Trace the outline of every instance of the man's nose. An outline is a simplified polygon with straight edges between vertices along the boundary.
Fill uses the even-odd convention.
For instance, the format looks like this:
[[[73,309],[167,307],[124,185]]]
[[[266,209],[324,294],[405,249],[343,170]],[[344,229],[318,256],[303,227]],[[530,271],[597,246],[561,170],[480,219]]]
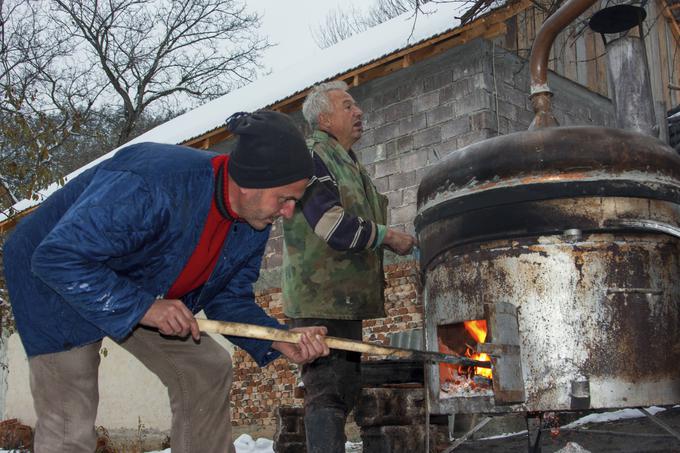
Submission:
[[[289,219],[293,216],[295,207],[295,201],[293,200],[287,200],[283,205],[280,211],[281,216],[285,218],[285,219]]]

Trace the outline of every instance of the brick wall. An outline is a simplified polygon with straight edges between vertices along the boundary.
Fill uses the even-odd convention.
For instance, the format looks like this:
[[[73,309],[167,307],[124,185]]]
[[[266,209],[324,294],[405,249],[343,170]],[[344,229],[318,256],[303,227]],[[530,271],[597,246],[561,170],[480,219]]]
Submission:
[[[282,358],[276,360],[262,369],[242,349],[236,348],[233,355],[234,379],[232,389],[232,424],[240,426],[245,425],[272,425],[275,421],[273,410],[279,404],[298,405],[303,402],[294,398],[295,388],[298,384],[298,377],[297,366]],[[279,288],[272,288],[267,290],[259,291],[256,295],[257,302],[267,313],[283,322],[284,318],[282,313],[281,292]]]
[[[234,373],[234,381],[232,389],[232,424],[238,426],[249,425],[266,426],[275,424],[275,408],[280,405],[302,405],[302,399],[295,397],[295,389],[298,385],[298,367],[281,358],[261,369],[243,350],[236,348],[233,355]],[[390,332],[403,331],[422,327],[422,307],[417,296],[417,271],[415,263],[411,261],[391,264],[385,267],[387,285],[385,291],[387,317],[364,321],[364,339],[388,345],[386,334]],[[287,319],[282,314],[281,288],[271,288],[257,292],[257,302],[271,315],[283,322]]]
[[[414,233],[413,221],[417,213],[417,190],[420,182],[430,169],[447,156],[468,145],[497,135],[526,130],[533,118],[529,98],[529,70],[527,62],[490,41],[477,40],[350,90],[364,111],[365,133],[354,148],[379,190],[389,198],[388,220],[391,226]],[[234,356],[237,373],[234,388],[234,424],[274,424],[273,410],[276,405],[298,403],[289,391],[297,376],[294,367],[278,362],[260,371],[241,351]],[[364,340],[385,342],[389,333],[422,327],[422,302],[419,298],[415,265],[412,257],[402,258],[386,252],[386,302],[387,318],[364,321]],[[561,125],[611,125],[612,109],[610,101],[573,82],[551,73],[549,77],[549,84],[554,93],[554,113]],[[258,301],[271,313],[281,319],[280,279],[281,252],[283,243],[280,225],[275,224],[263,261],[263,270],[257,285]],[[299,112],[292,114],[304,130],[308,130]]]

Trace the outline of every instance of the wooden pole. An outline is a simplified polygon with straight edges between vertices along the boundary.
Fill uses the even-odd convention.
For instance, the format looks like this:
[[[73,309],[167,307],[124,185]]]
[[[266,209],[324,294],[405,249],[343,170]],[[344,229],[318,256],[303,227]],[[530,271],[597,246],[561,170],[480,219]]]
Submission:
[[[329,348],[370,354],[383,355],[389,358],[396,358],[450,363],[466,366],[490,367],[490,362],[473,360],[465,357],[450,355],[437,352],[416,350],[378,345],[361,341],[329,336],[325,336],[324,340]],[[207,332],[233,336],[290,343],[299,343],[302,333],[251,324],[229,322],[201,319],[197,319],[200,330]]]

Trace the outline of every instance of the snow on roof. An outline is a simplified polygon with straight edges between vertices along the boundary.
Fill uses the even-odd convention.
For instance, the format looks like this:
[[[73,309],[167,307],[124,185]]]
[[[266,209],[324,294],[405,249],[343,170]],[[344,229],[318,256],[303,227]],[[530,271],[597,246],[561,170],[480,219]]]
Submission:
[[[160,125],[67,175],[63,181],[70,180],[85,170],[114,155],[117,150],[130,144],[148,141],[173,144],[181,143],[222,126],[226,118],[238,111],[252,111],[266,107],[319,83],[356,68],[370,63],[387,55],[449,31],[460,25],[459,18],[469,6],[466,1],[441,3],[429,2],[422,6],[416,17],[412,12],[408,12],[327,48],[306,55],[282,70],[270,74]],[[0,223],[15,213],[20,212],[38,204],[62,186],[54,183],[38,192],[38,200],[22,200],[7,210],[0,213]]]

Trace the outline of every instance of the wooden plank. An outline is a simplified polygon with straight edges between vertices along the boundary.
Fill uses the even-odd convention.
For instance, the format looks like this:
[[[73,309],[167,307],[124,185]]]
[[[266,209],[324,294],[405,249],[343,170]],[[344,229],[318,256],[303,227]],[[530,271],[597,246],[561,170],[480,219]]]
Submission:
[[[587,86],[588,79],[587,78],[587,73],[586,52],[586,39],[585,32],[578,37],[575,47],[577,80],[581,85]]]
[[[657,37],[659,42],[660,56],[660,73],[663,90],[663,99],[666,105],[670,107],[672,104],[668,87],[670,82],[669,77],[669,66],[668,49],[666,41],[666,19],[664,18],[657,22],[657,31],[658,29]]]
[[[680,41],[680,25],[677,20],[673,17],[671,19],[672,28],[675,39],[676,42]]]
[[[680,8],[680,4],[667,5],[669,4],[662,0],[657,0],[657,2],[651,2],[649,10],[661,10],[662,13],[666,20],[664,25],[657,24],[657,28],[663,28],[666,36],[666,43],[665,47],[667,59],[669,67],[668,76],[669,83],[677,85],[678,77],[680,77],[680,67],[677,62],[677,48],[680,41],[680,26],[672,11]],[[665,108],[670,108],[676,105],[680,102],[680,93],[676,90],[670,90],[666,83],[663,87],[663,92],[668,98]],[[663,47],[659,52],[663,54]]]
[[[564,53],[565,77],[577,83],[578,79],[576,67],[577,63],[575,42],[573,38],[576,32],[575,27],[572,25],[565,30]]]
[[[672,83],[677,86],[680,86],[680,37],[675,36],[675,33],[673,33],[672,46],[672,62],[671,62],[673,74]],[[680,104],[680,91],[674,89],[673,96],[674,103],[673,106]]]
[[[597,92],[597,65],[595,44],[595,40],[600,38],[591,32],[589,30],[585,36],[585,51],[587,78],[587,82],[586,86],[593,92]]]
[[[509,51],[516,52],[517,48],[517,16],[514,16],[506,20],[506,32],[504,42],[504,48]]]
[[[529,50],[527,54],[527,60],[530,56],[530,51],[533,45],[536,35],[536,25],[535,20],[536,6],[527,11],[527,24],[526,22],[527,30],[528,46],[527,46]]]
[[[660,9],[666,18],[670,21],[670,25],[676,42],[680,41],[680,25],[674,16],[672,11],[676,9],[680,9],[680,4],[669,5],[662,0],[657,0],[657,2],[651,2],[654,3],[654,9]]]
[[[677,76],[675,60],[677,59],[678,45],[672,32],[669,21],[667,21],[664,25],[665,30],[667,63],[668,67],[667,72],[669,81],[667,86],[667,90],[669,94],[669,106],[672,107],[678,105],[678,96],[680,93],[676,90],[671,90],[670,85],[677,85]]]
[[[447,40],[454,39],[460,35],[469,31],[477,29],[476,31],[482,30],[488,28],[493,24],[504,21],[508,18],[529,7],[531,3],[529,0],[522,0],[505,8],[496,11],[480,18],[468,24],[419,44],[410,47],[394,53],[374,62],[338,76],[337,78],[344,78],[354,74],[367,71],[379,66],[385,65],[390,63],[394,60],[399,59],[405,55],[428,47],[432,47]],[[473,35],[476,32],[472,31]]]
[[[272,110],[274,110],[289,114],[301,110],[302,105],[304,101],[304,98],[297,98],[296,100],[288,102],[281,102],[276,104],[271,107]]]
[[[505,35],[507,31],[507,24],[504,22],[499,22],[489,27],[483,32],[482,37],[486,39],[492,39],[501,36]]]
[[[205,140],[210,139],[214,143],[219,143],[222,141],[226,140],[233,135],[224,126],[216,129],[212,131],[206,133],[200,136],[186,141],[181,144],[197,148],[200,148],[200,146]]]
[[[352,85],[357,87],[360,83],[364,83],[371,80],[388,75],[403,68],[403,64],[402,59],[398,59],[387,64],[379,66],[363,72],[359,74],[355,74],[352,78],[352,80],[356,80],[356,85]]]
[[[529,60],[529,38],[527,35],[527,19],[528,11],[522,11],[517,17],[517,55],[525,59]]]
[[[606,67],[605,48],[602,39],[596,39],[595,42],[595,47],[597,66],[597,88],[595,91],[601,94],[601,95],[609,97],[608,88]]]
[[[197,148],[205,150],[207,150],[210,148],[211,144],[211,140],[212,136],[203,140]]]
[[[661,2],[648,2],[648,16],[645,23],[650,29],[645,40],[648,62],[652,92],[652,96],[655,102],[661,102],[663,98],[663,88],[661,84],[661,78],[659,73],[661,64],[660,59],[660,52],[658,39],[656,39],[658,24],[658,20],[654,20],[649,18],[658,18],[662,12],[658,8]]]
[[[0,233],[6,233],[12,230],[19,220],[29,213],[34,211],[39,206],[34,206],[27,209],[1,222],[0,223]]]
[[[486,28],[476,28],[470,29],[447,40],[408,55],[410,61],[409,65],[441,53],[452,48],[463,44],[479,37],[484,37],[488,39],[503,35],[506,31],[505,22],[500,22],[491,25]],[[364,83],[379,77],[383,77],[403,68],[405,64],[402,60],[408,56],[404,56],[402,59],[396,60],[386,64],[361,73],[354,76],[359,78],[359,83]]]
[[[557,35],[552,48],[551,52],[552,56],[552,60],[554,63],[555,72],[559,74],[564,76],[566,72],[565,52],[564,51],[566,43],[566,35],[564,30]]]

